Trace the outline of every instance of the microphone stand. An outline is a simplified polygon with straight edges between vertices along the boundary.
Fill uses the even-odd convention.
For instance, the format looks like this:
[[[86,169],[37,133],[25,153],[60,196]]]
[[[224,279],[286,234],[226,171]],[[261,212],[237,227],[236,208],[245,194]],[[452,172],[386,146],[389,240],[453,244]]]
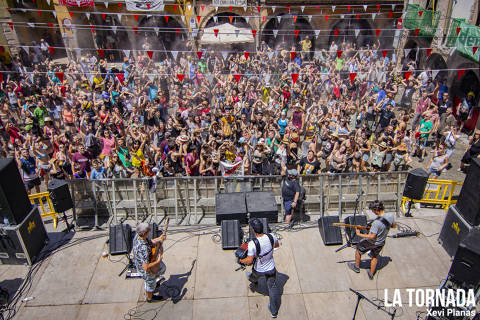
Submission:
[[[352,319],[355,320],[359,304],[362,298],[377,308],[377,310],[381,310],[388,314],[392,320],[395,318],[396,312],[396,308],[394,308],[393,312],[389,312],[384,306],[381,306],[375,303],[369,299],[361,293],[351,288],[349,288],[350,290],[351,291],[357,295],[357,300],[354,312],[354,314]]]
[[[348,232],[345,232],[346,236],[346,244],[337,249],[335,252],[338,252],[348,247],[351,247],[352,245],[352,241],[355,236],[351,237]],[[360,199],[364,192],[362,191],[364,190],[360,190],[359,194],[358,194],[356,199],[355,202],[353,218],[354,223],[357,220],[355,219]]]

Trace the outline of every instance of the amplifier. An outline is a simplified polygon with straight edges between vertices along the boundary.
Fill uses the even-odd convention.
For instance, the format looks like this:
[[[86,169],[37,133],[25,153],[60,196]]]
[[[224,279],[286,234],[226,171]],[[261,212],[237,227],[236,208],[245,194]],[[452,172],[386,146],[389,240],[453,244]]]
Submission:
[[[224,193],[216,194],[215,198],[216,214],[216,222],[219,226],[223,220],[238,220],[242,224],[247,224],[247,210],[245,197],[245,193],[241,192],[237,192],[233,193]]]
[[[273,191],[265,191],[263,192],[250,192],[246,193],[246,200],[247,210],[250,216],[250,219],[257,218],[267,218],[269,223],[278,223],[278,207],[276,203],[275,196]]]
[[[127,254],[131,252],[132,246],[132,232],[130,224],[120,224],[118,225],[111,225],[109,228],[109,251],[111,255],[116,255]]]
[[[457,205],[453,205],[449,207],[449,208],[444,220],[438,240],[441,245],[445,249],[449,256],[453,257],[455,254],[459,245],[462,240],[470,231],[472,227],[462,216],[458,210]]]

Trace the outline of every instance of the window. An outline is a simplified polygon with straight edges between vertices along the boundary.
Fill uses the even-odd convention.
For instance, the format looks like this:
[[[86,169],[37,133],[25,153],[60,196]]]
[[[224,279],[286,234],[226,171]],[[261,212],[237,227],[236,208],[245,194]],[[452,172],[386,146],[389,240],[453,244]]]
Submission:
[[[426,3],[425,7],[427,10],[431,10],[436,11],[437,9],[437,5],[439,0],[427,0]]]

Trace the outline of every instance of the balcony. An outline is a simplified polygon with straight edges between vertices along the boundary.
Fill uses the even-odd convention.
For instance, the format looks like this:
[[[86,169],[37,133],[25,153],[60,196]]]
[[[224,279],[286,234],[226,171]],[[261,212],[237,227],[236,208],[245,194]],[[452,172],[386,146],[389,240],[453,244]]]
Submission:
[[[479,56],[480,52],[478,49],[474,55],[473,51],[473,47],[480,47],[480,27],[475,26],[468,23],[463,19],[453,19],[450,28],[448,36],[446,40],[446,47],[456,47],[457,52],[469,59],[475,62],[479,62]]]
[[[436,32],[438,25],[440,17],[440,13],[437,11],[427,10],[423,8],[416,4],[408,4],[404,22],[405,29],[406,28],[414,30],[419,29],[419,35],[426,37],[433,38]]]

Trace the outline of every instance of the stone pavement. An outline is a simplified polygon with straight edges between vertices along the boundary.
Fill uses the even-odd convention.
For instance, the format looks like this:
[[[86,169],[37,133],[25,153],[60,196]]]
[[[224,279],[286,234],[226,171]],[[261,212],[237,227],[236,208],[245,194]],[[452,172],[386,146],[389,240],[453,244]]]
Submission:
[[[166,281],[161,288],[162,293],[171,297],[166,301],[149,304],[143,302],[143,281],[139,279],[127,279],[117,276],[124,267],[125,258],[118,256],[102,259],[102,251],[108,251],[107,236],[85,241],[88,237],[104,235],[105,231],[77,232],[67,245],[44,261],[33,279],[30,290],[23,297],[32,296],[33,300],[21,304],[16,319],[95,319],[130,319],[129,314],[139,319],[185,319],[210,320],[221,319],[244,320],[269,319],[267,296],[249,291],[245,271],[234,271],[237,266],[234,260],[232,251],[223,251],[218,240],[212,233],[219,231],[218,227],[205,228],[193,227],[187,231],[172,227],[166,243],[165,262],[167,266]],[[371,299],[384,299],[384,288],[436,288],[448,272],[451,260],[437,241],[445,211],[424,208],[414,211],[415,218],[401,218],[397,220],[423,233],[418,237],[388,239],[382,254],[381,267],[374,281],[369,280],[366,271],[369,266],[369,257],[365,256],[360,274],[353,273],[345,264],[354,258],[354,251],[351,247],[335,253],[338,246],[328,247],[323,245],[318,229],[314,223],[310,223],[310,227],[296,232],[286,231],[279,232],[281,246],[274,254],[279,273],[278,282],[283,292],[278,319],[351,319],[357,298],[348,288],[356,289]],[[19,286],[27,271],[27,267],[0,265],[0,285],[12,289]],[[387,315],[362,300],[356,319],[388,319]],[[417,308],[403,307],[398,310],[396,319],[415,319]],[[265,291],[261,284],[260,292]],[[393,290],[389,290],[391,299]]]

